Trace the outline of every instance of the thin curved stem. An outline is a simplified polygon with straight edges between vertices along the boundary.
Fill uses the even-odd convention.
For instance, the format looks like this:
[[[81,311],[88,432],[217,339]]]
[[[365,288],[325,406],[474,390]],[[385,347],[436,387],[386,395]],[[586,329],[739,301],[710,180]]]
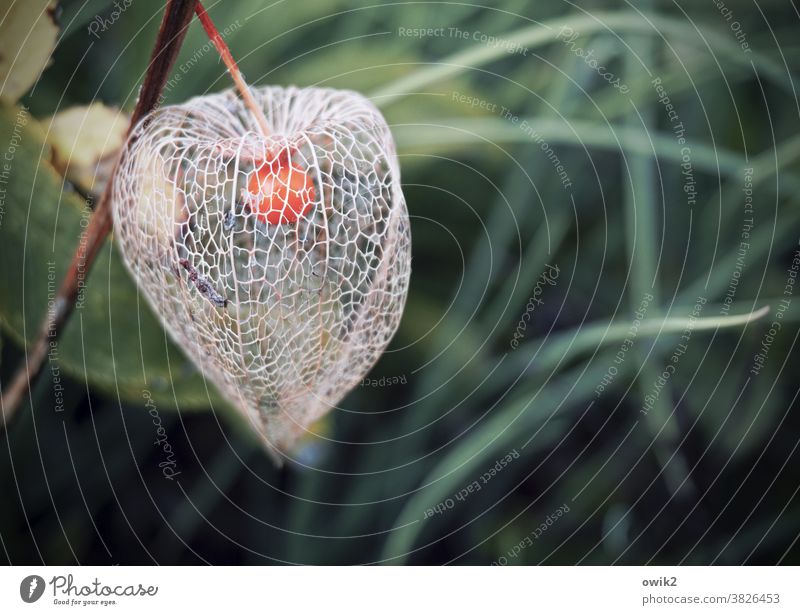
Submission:
[[[263,135],[267,136],[270,132],[267,120],[262,108],[256,102],[249,87],[245,81],[238,66],[225,42],[201,2],[197,1],[195,8],[195,12],[208,36],[218,52],[247,108],[249,109],[260,128]]]

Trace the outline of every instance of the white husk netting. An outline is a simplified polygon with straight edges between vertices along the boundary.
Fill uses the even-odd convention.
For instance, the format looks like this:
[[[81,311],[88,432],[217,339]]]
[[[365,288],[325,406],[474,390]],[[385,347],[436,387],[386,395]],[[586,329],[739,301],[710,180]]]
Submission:
[[[324,414],[367,374],[397,329],[406,298],[410,271],[410,231],[393,140],[384,119],[373,105],[357,93],[325,89],[268,87],[252,90],[263,109],[271,132],[265,138],[253,117],[233,91],[198,98],[154,112],[136,127],[128,140],[114,184],[113,203],[117,239],[128,268],[167,329],[197,366],[250,420],[270,445],[285,451],[310,423]]]

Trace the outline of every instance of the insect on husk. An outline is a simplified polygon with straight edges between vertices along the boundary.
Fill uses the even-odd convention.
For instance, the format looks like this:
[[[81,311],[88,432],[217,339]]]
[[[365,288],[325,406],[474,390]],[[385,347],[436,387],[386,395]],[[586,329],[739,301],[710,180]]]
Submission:
[[[223,228],[227,231],[232,230],[235,226],[235,217],[231,209],[225,211],[223,219]]]
[[[228,304],[228,299],[224,297],[216,291],[206,277],[199,273],[191,264],[187,259],[180,259],[179,263],[188,273],[188,278],[195,286],[200,294],[207,298],[214,306],[225,308]]]

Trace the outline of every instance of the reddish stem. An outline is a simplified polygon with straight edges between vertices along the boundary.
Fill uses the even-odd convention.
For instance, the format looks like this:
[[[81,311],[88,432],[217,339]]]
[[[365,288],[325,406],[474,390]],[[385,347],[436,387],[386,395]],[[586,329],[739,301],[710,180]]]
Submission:
[[[233,80],[237,89],[245,104],[252,114],[259,126],[263,135],[267,136],[270,132],[267,120],[261,107],[257,104],[234,59],[228,47],[201,2],[198,1],[195,7],[195,12],[212,43],[213,43]]]

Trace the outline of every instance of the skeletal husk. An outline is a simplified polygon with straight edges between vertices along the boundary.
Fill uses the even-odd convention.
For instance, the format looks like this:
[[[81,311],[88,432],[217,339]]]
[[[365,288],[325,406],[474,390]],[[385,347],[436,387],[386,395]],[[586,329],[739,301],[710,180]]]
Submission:
[[[371,103],[353,91],[267,87],[253,91],[271,130],[266,136],[233,91],[193,99],[182,105],[163,108],[144,118],[129,137],[115,182],[113,198],[116,236],[126,264],[166,329],[198,367],[245,415],[272,449],[286,452],[309,425],[333,407],[365,376],[397,330],[407,293],[410,270],[410,230],[393,140],[384,119]],[[306,214],[293,224],[268,224],[255,210],[247,181],[266,158],[281,150],[290,152],[291,164],[306,170],[314,182],[314,202]]]

